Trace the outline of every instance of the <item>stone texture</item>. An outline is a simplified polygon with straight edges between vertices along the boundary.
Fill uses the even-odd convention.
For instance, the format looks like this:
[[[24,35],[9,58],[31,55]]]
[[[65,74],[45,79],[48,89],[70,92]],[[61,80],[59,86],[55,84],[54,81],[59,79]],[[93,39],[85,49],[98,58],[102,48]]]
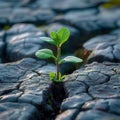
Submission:
[[[61,1],[51,0],[46,0],[43,2],[38,0],[33,4],[30,6],[35,7],[49,8],[53,9],[57,11],[63,11],[74,10],[78,9],[93,8],[99,6],[100,4],[109,1],[107,0],[99,0],[95,1],[91,0],[87,1],[89,0],[69,0],[63,1],[65,0]],[[77,3],[82,3],[80,4]]]
[[[11,119],[10,120],[20,119],[21,120],[31,120],[29,119],[36,120],[42,120],[42,115],[40,114],[39,113],[35,107],[29,104],[21,103],[13,103],[8,102],[4,103],[1,103],[0,106],[0,119],[2,120],[6,119],[5,120]]]
[[[120,33],[119,29],[116,30],[107,35],[104,35],[98,36],[89,40],[89,41],[84,44],[84,48],[88,51],[92,51],[92,52],[88,58],[88,63],[90,63],[94,61],[103,62],[105,61],[118,62],[120,61],[120,48],[119,50],[120,46],[119,41],[120,41],[120,37],[119,33]]]
[[[15,62],[11,63],[4,64],[0,64],[0,112],[0,119],[3,120],[3,118],[14,120],[18,118],[22,120],[30,120],[28,119],[36,120],[40,120],[45,119],[43,114],[42,111],[46,111],[47,105],[47,100],[46,102],[47,96],[48,94],[46,90],[48,89],[51,83],[51,82],[49,79],[48,72],[53,71],[55,71],[55,66],[52,64],[47,64],[47,62],[43,61],[38,61],[34,59],[30,58],[27,58],[20,61]],[[46,70],[46,67],[49,66],[49,70]],[[44,68],[45,66],[45,70]]]
[[[73,120],[77,114],[78,110],[76,109],[71,109],[67,110],[60,115],[59,114],[55,120]]]
[[[120,7],[113,7],[109,9],[104,9],[102,4],[110,0],[63,0],[59,1],[53,0],[13,0],[0,0],[0,64],[0,88],[0,120],[14,120],[18,119],[23,120],[63,120],[119,120],[120,118],[120,109],[119,111],[120,104],[119,100],[120,96],[120,63],[119,65],[120,59],[120,28]],[[56,49],[40,40],[40,36],[48,36],[52,30],[56,30],[63,26],[67,27],[71,30],[71,35],[69,40],[63,47],[64,56],[69,53],[79,55],[78,51],[89,52],[93,51],[88,58],[88,63],[96,61],[104,63],[97,63],[87,64],[73,73],[67,76],[62,84],[51,84],[48,73],[51,71],[55,72],[55,64],[48,64],[48,61],[34,59],[34,55],[37,50],[43,48],[49,48],[55,50]],[[61,67],[61,73],[71,73],[75,67],[71,64],[63,64]],[[103,61],[110,61],[116,63],[109,63]],[[85,50],[82,49],[82,44]]]
[[[44,70],[44,67],[49,66],[43,61],[37,61],[31,58],[27,58],[25,59],[24,59],[15,63],[6,64],[2,64],[0,67],[0,88],[0,102],[19,102],[28,103],[36,105],[40,105],[42,104],[44,100],[43,97],[43,93],[49,86],[51,82],[50,81],[48,77],[47,73],[51,71],[55,71],[55,67],[48,68],[50,69],[48,71]],[[39,68],[42,67],[41,69]],[[51,66],[53,66],[52,64]],[[49,65],[50,67],[50,64]]]
[[[47,23],[51,20],[56,16],[55,12],[54,12],[50,9],[35,9],[35,10],[25,7],[16,7],[14,8],[9,7],[1,9],[0,10],[0,24],[3,25],[10,24],[8,25],[19,23],[28,23],[43,24]]]
[[[94,9],[86,9],[82,11],[72,11],[68,12],[62,16],[56,18],[55,21],[59,21],[59,22],[68,24],[73,26],[79,29],[81,33],[83,36],[84,40],[86,40],[98,34],[101,34],[107,32],[111,29],[117,28],[119,26],[116,24],[120,17],[118,16],[120,16],[120,12],[119,8],[115,8],[107,9],[109,10],[103,9],[102,8],[98,10]],[[115,13],[117,14],[114,14]]]
[[[72,115],[72,119],[79,120],[108,120],[106,119],[112,120],[114,119],[119,120],[120,116],[119,109],[119,96],[120,92],[119,90],[120,86],[119,82],[120,74],[119,68],[120,70],[120,64],[114,63],[110,63],[106,62],[102,63],[95,63],[95,62],[91,64],[87,64],[82,68],[74,72],[65,79],[64,86],[67,94],[67,98],[63,100],[62,104],[61,105],[61,114],[57,116],[56,120],[60,119],[61,120],[67,119],[70,120]],[[67,113],[70,117],[66,118]]]
[[[13,26],[7,33],[7,57],[8,61],[15,61],[23,58],[30,57],[35,57],[35,52],[40,49],[40,48],[45,47],[46,42],[41,41],[39,37],[45,36],[45,33],[39,29],[34,26],[35,25],[27,24],[20,24]]]
[[[113,119],[119,120],[119,116],[112,114],[100,111],[94,110],[90,110],[85,112],[80,112],[76,118],[75,120],[89,120],[87,119],[92,120],[108,120],[106,119],[110,120],[114,120]]]
[[[86,102],[90,100],[92,100],[92,99],[88,94],[84,93],[85,94],[81,94],[79,97],[79,95],[75,95],[71,97],[67,98],[63,101],[61,106],[61,110],[64,111],[68,109],[75,109],[73,108],[78,109],[80,109],[82,105]]]

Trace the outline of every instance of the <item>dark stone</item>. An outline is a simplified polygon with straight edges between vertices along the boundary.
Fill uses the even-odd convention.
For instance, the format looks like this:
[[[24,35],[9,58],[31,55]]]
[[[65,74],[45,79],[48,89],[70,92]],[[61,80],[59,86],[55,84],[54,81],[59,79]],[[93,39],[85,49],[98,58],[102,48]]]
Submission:
[[[106,120],[109,119],[107,120],[118,119],[119,120],[119,116],[109,113],[96,110],[89,110],[85,112],[80,112],[76,118],[75,120]]]
[[[4,90],[2,89],[4,91],[4,94],[0,96],[0,102],[2,102],[3,103],[4,102],[5,103],[5,102],[17,102],[19,97],[24,93],[22,91],[17,90],[17,88],[14,89],[14,86],[13,85],[11,86],[11,83],[9,83],[9,85],[7,84],[4,87],[8,86],[8,88],[5,89]],[[12,92],[10,92],[11,90]],[[10,87],[12,87],[10,88]],[[4,85],[4,84],[3,84]],[[10,86],[9,85],[10,85]],[[16,90],[15,89],[16,89]]]
[[[11,16],[9,16],[8,20],[9,18],[9,22],[10,24],[23,23],[30,23],[43,24],[48,22],[54,18],[55,16],[55,14],[52,10],[48,9],[41,9],[33,10],[26,8],[14,8],[12,13]],[[29,13],[29,17],[28,15]]]
[[[68,110],[67,110],[59,115],[57,116],[55,120],[71,120],[75,119],[76,115],[77,115],[78,111],[77,109],[70,109]]]
[[[27,25],[23,24],[19,24],[14,26],[9,30],[7,34],[8,34],[7,39],[7,59],[10,61],[15,61],[23,58],[30,57],[35,57],[35,52],[41,48],[45,47],[46,43],[43,41],[41,41],[39,37],[45,36],[45,33],[40,30],[34,26],[29,24]]]
[[[46,70],[46,66],[48,66],[48,64],[44,61],[38,61],[34,59],[30,58],[25,58],[27,59],[23,59],[20,61],[18,61],[14,63],[6,64],[1,64],[0,67],[0,82],[5,83],[7,83],[18,82],[18,83],[24,80],[24,79],[21,78],[27,78],[25,77],[26,75],[28,79],[29,78],[35,75],[36,75],[37,71],[38,71],[39,74],[44,73],[48,73],[48,69],[47,72],[45,69],[44,71],[44,66]],[[52,66],[54,65],[51,65],[52,67],[49,68],[49,71],[55,71],[55,67]],[[32,72],[33,71],[35,72]]]
[[[39,10],[35,10],[33,13],[33,15],[36,19],[36,22],[39,24],[49,23],[49,22],[53,20],[53,19],[56,15],[55,12],[51,11],[53,10],[47,9],[37,9]]]
[[[107,81],[108,79],[109,78],[105,75],[97,71],[93,71],[91,72],[87,72],[83,75],[78,76],[76,80],[78,81],[82,81],[88,85],[89,86],[90,85],[94,85],[101,84]],[[83,74],[85,71],[87,70],[83,71]]]
[[[34,32],[38,32],[38,28],[31,24],[15,24],[17,25],[13,25],[11,28],[11,29],[8,30],[7,33],[8,36],[12,35],[16,35],[24,33],[26,33],[31,32],[29,33]]]
[[[76,81],[67,81],[69,82],[65,82],[64,87],[65,85],[66,94],[70,97],[71,97],[75,95],[80,95],[86,91],[86,85],[83,83],[78,81],[74,82]]]
[[[92,109],[95,110],[99,110],[107,112],[109,109],[109,100],[99,99],[100,100],[95,100],[86,102],[83,106],[82,109],[84,110],[88,110]],[[111,99],[110,98],[110,100],[111,100]]]
[[[4,8],[0,9],[0,24],[1,26],[4,25],[8,24],[8,18],[11,14],[12,13],[12,9],[11,8],[10,9],[8,5],[7,8]],[[2,5],[1,3],[0,5]]]
[[[107,10],[105,9],[100,9],[100,11],[99,11],[92,9],[87,9],[83,11],[74,11],[69,13],[69,12],[65,14],[61,17],[57,18],[56,21],[60,21],[58,22],[69,24],[76,27],[77,28],[78,28],[83,36],[84,40],[88,40],[86,39],[93,37],[91,36],[96,36],[97,34],[101,34],[105,33],[104,34],[110,30],[111,29],[113,29],[119,26],[116,24],[119,19],[120,8],[119,10],[119,8],[117,9],[118,8],[114,9],[115,8]],[[115,13],[117,14],[114,14]]]
[[[115,61],[114,58],[115,60],[113,53],[113,47],[105,43],[101,43],[100,45],[99,43],[93,51],[88,58],[88,63],[90,63],[94,61],[100,62],[109,61]]]
[[[38,9],[40,8],[33,10],[35,9],[31,9],[28,7],[18,7],[12,8],[8,6],[7,8],[0,9],[0,25],[8,25],[6,24],[12,25],[18,23],[31,23],[40,24],[44,24],[51,21],[56,15],[51,9]]]
[[[120,89],[119,91],[120,86],[119,82],[120,74],[119,68],[120,70],[120,64],[118,63],[110,63],[108,62],[100,63],[95,62],[91,64],[86,64],[85,66],[78,70],[77,70],[70,75],[68,75],[64,82],[64,86],[67,94],[67,98],[64,99],[61,105],[61,112],[63,112],[62,114],[58,115],[56,119],[58,119],[62,120],[67,119],[65,115],[69,113],[69,115],[68,119],[72,117],[70,116],[74,116],[75,117],[71,119],[80,120],[102,120],[113,119],[117,119],[119,120],[120,114],[118,108],[119,110],[119,105]],[[72,112],[72,111],[77,110],[77,113]]]
[[[120,86],[118,85],[119,86],[111,85],[110,85],[106,83],[106,84],[99,85],[93,86],[90,87],[89,92],[94,98],[116,98],[120,97],[120,89],[119,91]]]
[[[120,108],[119,110],[120,104],[120,99],[113,99],[109,101],[109,106],[110,112],[120,115]]]
[[[120,40],[120,34],[119,36],[120,30],[118,29],[116,30],[111,32],[110,34],[106,35],[102,35],[91,39],[83,45],[86,50],[88,51],[92,51],[93,52],[89,55],[88,59],[88,63],[90,63],[94,61],[101,62],[108,61],[115,62],[119,62],[120,60],[120,48],[119,50],[120,46],[119,42]]]
[[[1,64],[0,67],[0,106],[1,104],[7,105],[7,102],[11,102],[11,104],[5,107],[6,109],[2,112],[0,112],[0,119],[3,120],[4,115],[5,115],[8,117],[4,119],[9,119],[13,120],[17,118],[15,117],[21,117],[21,120],[31,120],[29,119],[36,120],[41,120],[45,119],[44,116],[44,114],[53,113],[53,109],[50,107],[48,107],[47,98],[48,94],[47,90],[49,87],[51,83],[48,73],[50,71],[55,71],[55,65],[54,67],[52,63],[51,65],[44,61],[38,61],[34,59],[30,58],[27,58],[20,61],[15,62],[7,64]],[[11,113],[12,111],[12,115],[10,116],[7,116]],[[31,106],[34,105],[34,110]],[[49,70],[45,69],[49,67]],[[0,107],[0,111],[2,109],[1,106]],[[30,105],[31,108],[29,108]],[[17,104],[17,108],[16,106]],[[24,108],[23,106],[24,104]],[[10,110],[11,108],[11,112]],[[22,110],[22,114],[21,112]]]
[[[81,95],[77,95],[67,98],[62,102],[61,109],[62,112],[67,110],[70,109],[80,109],[83,104],[88,101],[92,100],[92,99],[89,95],[85,93],[81,93]]]
[[[7,120],[9,119],[14,120],[18,119],[18,118],[22,120],[31,120],[29,119],[36,120],[42,120],[42,116],[41,113],[39,113],[37,109],[33,106],[29,104],[23,103],[17,103],[7,102],[5,103],[0,103],[0,119],[2,120],[6,119]]]
[[[10,15],[8,19],[10,24],[23,23],[28,23],[26,22],[31,23],[32,23],[37,21],[35,17],[31,14],[31,10],[30,10],[26,8],[14,8],[11,15]]]
[[[57,11],[66,11],[76,9],[74,10],[78,9],[93,8],[97,7],[98,6],[102,3],[109,1],[107,0],[103,0],[97,1],[99,0],[95,1],[91,0],[90,1],[86,0],[69,0],[63,1],[65,0],[60,1],[50,0],[45,0],[43,1],[45,2],[41,1],[38,0],[37,2],[32,5],[31,6],[35,8],[36,7],[49,8],[53,9]],[[82,3],[80,4],[77,3]]]
[[[0,86],[0,95],[6,94],[12,91],[17,89],[19,84],[17,83],[1,83]]]
[[[87,50],[91,51],[95,49],[98,44],[103,43],[110,43],[114,41],[116,40],[114,39],[118,38],[114,35],[109,34],[107,35],[101,35],[90,39],[86,42],[84,43],[83,47]]]

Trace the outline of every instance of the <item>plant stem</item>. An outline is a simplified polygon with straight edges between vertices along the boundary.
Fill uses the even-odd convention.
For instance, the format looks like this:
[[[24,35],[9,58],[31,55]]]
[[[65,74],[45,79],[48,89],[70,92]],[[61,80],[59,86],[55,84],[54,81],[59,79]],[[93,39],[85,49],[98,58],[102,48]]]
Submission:
[[[56,67],[56,77],[58,81],[59,79],[59,70],[60,72],[59,68],[60,70],[59,66],[59,62],[61,55],[61,47],[57,47],[57,54]]]

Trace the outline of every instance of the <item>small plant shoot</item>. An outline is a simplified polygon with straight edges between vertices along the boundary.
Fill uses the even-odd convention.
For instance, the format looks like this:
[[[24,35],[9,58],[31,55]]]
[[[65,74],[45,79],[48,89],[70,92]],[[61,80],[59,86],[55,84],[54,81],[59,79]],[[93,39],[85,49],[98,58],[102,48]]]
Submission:
[[[51,80],[54,82],[62,82],[65,77],[65,75],[61,75],[60,70],[60,64],[64,63],[65,62],[79,63],[83,61],[83,60],[77,57],[73,56],[68,56],[62,59],[61,58],[61,48],[63,44],[67,41],[68,41],[68,40],[70,36],[70,30],[68,28],[62,27],[64,28],[60,28],[58,31],[54,32],[54,31],[50,33],[50,37],[40,37],[40,39],[51,44],[55,45],[57,49],[57,55],[55,56],[52,50],[48,49],[44,49],[38,50],[35,54],[38,58],[43,59],[53,58],[56,64],[56,73],[52,72],[49,73],[50,79]]]

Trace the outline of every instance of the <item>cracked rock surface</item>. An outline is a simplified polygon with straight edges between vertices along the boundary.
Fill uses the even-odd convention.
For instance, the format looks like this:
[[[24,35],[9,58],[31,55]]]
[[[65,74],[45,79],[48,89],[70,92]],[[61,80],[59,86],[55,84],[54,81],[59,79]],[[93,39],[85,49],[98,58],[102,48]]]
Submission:
[[[95,37],[89,40],[84,44],[84,48],[88,51],[92,51],[92,52],[88,58],[88,63],[90,63],[94,61],[101,62],[107,61],[116,62],[120,62],[120,43],[119,45],[120,37],[120,29],[119,29],[112,31],[110,34],[102,35]]]
[[[0,120],[120,120],[120,62],[120,7],[116,6],[106,9],[104,5],[111,0],[0,0]],[[56,68],[52,60],[38,60],[35,56],[35,52],[40,49],[49,48],[53,50],[56,56],[56,50],[55,46],[46,43],[39,37],[48,37],[51,31],[55,31],[62,27],[66,27],[70,29],[71,34],[68,42],[66,42],[62,49],[62,58],[68,55],[74,55],[83,59],[84,63],[80,66],[67,63],[60,66],[61,73],[68,75],[62,83],[52,83],[49,79],[49,72],[55,72]],[[77,67],[79,70],[74,71]],[[111,4],[115,4],[113,0]]]
[[[119,82],[120,74],[120,64],[113,63],[109,63],[105,62],[107,63],[94,63],[86,65],[82,68],[74,72],[66,78],[64,84],[66,92],[68,96],[67,98],[63,100],[61,107],[61,109],[62,113],[56,117],[56,120],[71,120],[69,119],[76,120],[108,120],[106,119],[110,120],[114,119],[119,120],[120,118],[119,108],[120,104],[119,105],[120,89],[119,91],[120,86]]]
[[[44,108],[41,108],[45,102],[45,100],[44,93],[51,83],[48,77],[48,73],[47,72],[56,70],[55,69],[55,66],[51,64],[48,65],[46,62],[42,61],[36,61],[35,59],[29,58],[27,58],[22,60],[14,63],[6,64],[1,64],[0,67],[0,109],[1,113],[0,118],[2,120],[6,118],[6,120],[10,119],[13,120],[17,119],[18,118],[22,120],[27,120],[31,119],[36,120],[40,120],[45,119],[42,112]],[[46,71],[45,71],[44,67],[46,67],[50,69]],[[37,109],[40,108],[40,110]]]

